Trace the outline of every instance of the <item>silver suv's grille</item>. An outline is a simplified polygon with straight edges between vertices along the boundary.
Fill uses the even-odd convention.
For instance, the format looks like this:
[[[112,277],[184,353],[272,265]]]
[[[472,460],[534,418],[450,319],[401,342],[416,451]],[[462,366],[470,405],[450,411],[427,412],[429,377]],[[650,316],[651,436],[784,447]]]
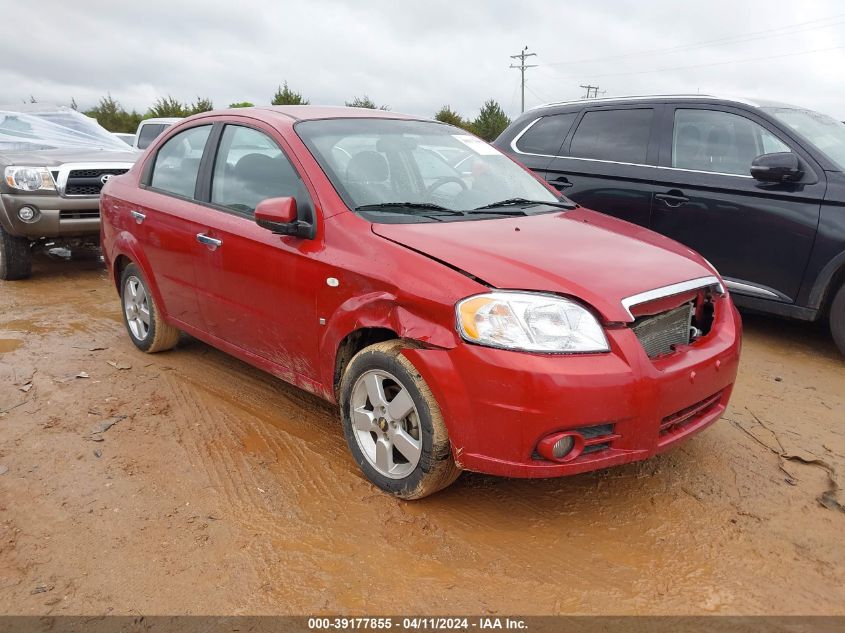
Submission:
[[[667,354],[672,352],[677,344],[690,344],[692,329],[693,303],[689,302],[675,309],[655,315],[638,318],[633,325],[632,329],[650,358]]]
[[[98,196],[104,184],[103,177],[124,174],[129,169],[121,168],[103,168],[101,169],[74,169],[69,172],[64,191],[64,196]]]

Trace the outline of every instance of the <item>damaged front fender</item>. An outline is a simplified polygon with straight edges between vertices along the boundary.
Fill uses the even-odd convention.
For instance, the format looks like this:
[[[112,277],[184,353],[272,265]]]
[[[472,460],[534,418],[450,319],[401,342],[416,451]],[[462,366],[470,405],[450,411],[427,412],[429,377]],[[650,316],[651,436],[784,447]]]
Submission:
[[[394,294],[384,291],[349,297],[332,311],[329,317],[320,317],[325,320],[324,330],[320,338],[321,382],[326,388],[326,398],[335,401],[334,387],[338,355],[344,342],[355,332],[374,329],[390,331],[395,337],[414,341],[424,347],[450,349],[457,345],[459,340],[453,324],[454,320],[452,308],[434,303],[421,304],[417,301],[413,308]]]

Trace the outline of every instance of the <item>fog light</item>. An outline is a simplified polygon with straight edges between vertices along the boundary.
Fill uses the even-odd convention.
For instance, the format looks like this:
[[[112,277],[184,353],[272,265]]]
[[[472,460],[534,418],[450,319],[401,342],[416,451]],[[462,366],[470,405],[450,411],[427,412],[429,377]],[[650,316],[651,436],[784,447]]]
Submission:
[[[552,447],[552,454],[557,459],[561,459],[567,455],[571,451],[575,444],[575,442],[572,436],[567,435],[556,441]]]
[[[584,437],[578,433],[573,431],[567,432],[559,432],[553,433],[541,439],[537,446],[537,452],[544,458],[551,461],[564,462],[570,461],[578,457],[584,449],[585,443]]]
[[[18,215],[21,220],[25,222],[32,222],[37,218],[38,214],[37,210],[31,207],[27,206],[23,206],[18,210]]]

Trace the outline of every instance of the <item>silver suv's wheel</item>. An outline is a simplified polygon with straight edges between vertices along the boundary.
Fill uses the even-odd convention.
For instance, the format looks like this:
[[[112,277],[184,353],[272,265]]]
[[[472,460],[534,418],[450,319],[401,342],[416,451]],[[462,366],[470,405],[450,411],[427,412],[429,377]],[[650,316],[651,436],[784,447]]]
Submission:
[[[367,478],[384,491],[406,499],[415,499],[427,496],[451,484],[461,473],[453,458],[447,430],[439,407],[429,387],[401,351],[406,345],[402,341],[394,340],[369,346],[354,356],[345,370],[341,383],[340,400],[344,430],[351,453]]]
[[[145,280],[138,267],[134,264],[129,264],[124,270],[121,276],[121,300],[125,325],[132,341],[140,350],[151,353],[168,350],[175,346],[178,341],[180,333],[178,329],[166,323],[162,320],[152,295]]]
[[[22,280],[31,276],[32,258],[32,250],[30,241],[24,238],[14,236],[8,233],[0,225],[0,280]]]

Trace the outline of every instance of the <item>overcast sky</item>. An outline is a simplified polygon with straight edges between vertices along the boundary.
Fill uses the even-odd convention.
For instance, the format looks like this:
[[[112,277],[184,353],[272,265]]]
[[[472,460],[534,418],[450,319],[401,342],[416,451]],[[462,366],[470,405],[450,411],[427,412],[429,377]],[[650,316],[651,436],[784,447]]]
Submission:
[[[605,95],[699,92],[774,99],[808,106],[845,120],[845,4],[834,0],[752,1],[600,0],[559,2],[430,0],[414,2],[307,0],[302,2],[239,0],[223,3],[146,0],[140,2],[41,0],[31,6],[6,6],[0,49],[0,104],[30,99],[68,104],[73,97],[82,109],[92,106],[108,91],[126,107],[145,111],[158,96],[171,95],[183,101],[208,96],[218,108],[237,100],[268,104],[277,85],[286,80],[315,104],[340,104],[362,93],[396,111],[430,116],[445,103],[471,118],[486,99],[495,98],[511,117],[519,113],[519,71],[510,69],[511,56],[527,45],[538,67],[527,70],[526,107],[582,96],[581,84],[598,84]]]

